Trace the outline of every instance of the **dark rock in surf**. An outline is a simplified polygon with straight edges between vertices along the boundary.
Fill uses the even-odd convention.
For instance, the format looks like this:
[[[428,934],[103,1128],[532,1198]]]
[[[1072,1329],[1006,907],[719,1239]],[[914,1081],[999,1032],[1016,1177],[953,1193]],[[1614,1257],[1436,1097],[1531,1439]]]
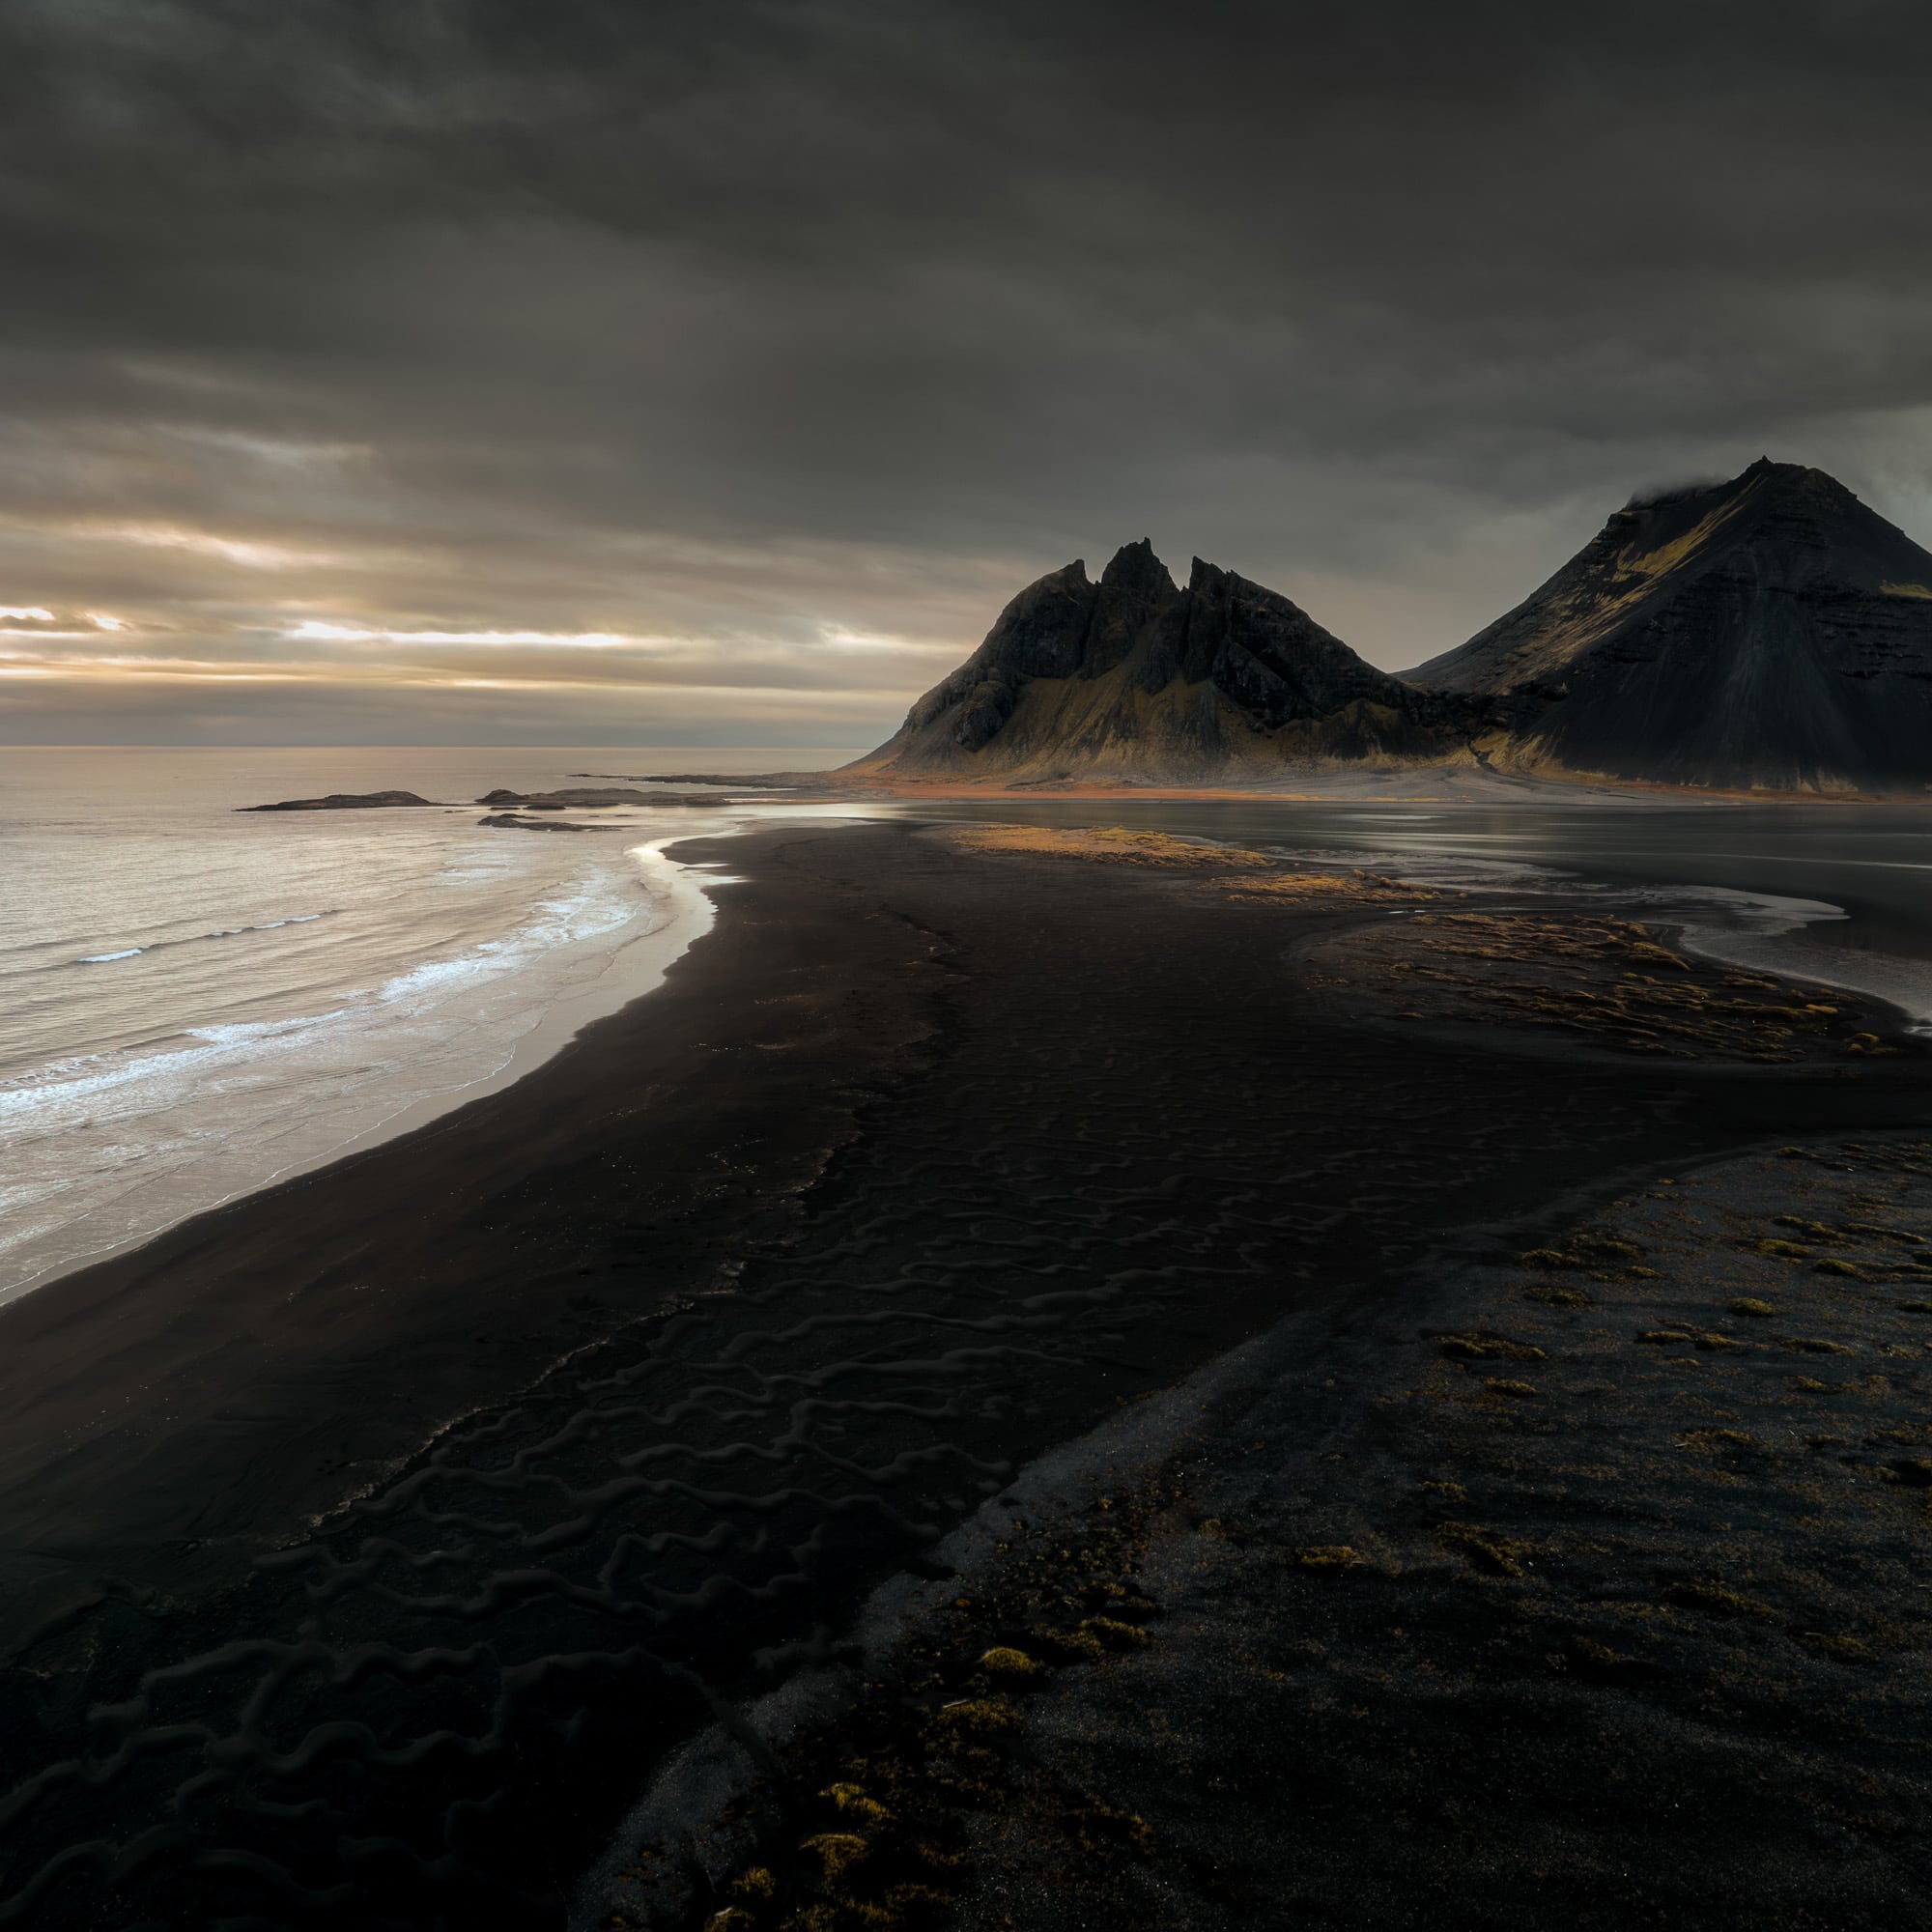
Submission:
[[[599,788],[571,788],[528,794],[499,788],[475,801],[478,805],[533,810],[598,809],[623,805],[660,804],[660,799],[649,793],[631,788],[603,787]]]
[[[711,808],[770,801],[721,796],[708,793],[694,794],[608,787],[571,788],[529,794],[499,788],[473,802],[481,806],[540,811],[610,808],[623,806],[644,806],[652,808]]]

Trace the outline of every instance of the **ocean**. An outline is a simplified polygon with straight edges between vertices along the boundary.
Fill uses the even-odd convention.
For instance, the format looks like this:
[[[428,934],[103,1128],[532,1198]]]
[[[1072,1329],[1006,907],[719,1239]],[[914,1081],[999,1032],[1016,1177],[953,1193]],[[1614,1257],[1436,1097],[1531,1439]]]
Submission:
[[[586,1021],[644,992],[710,920],[699,875],[662,857],[665,841],[732,829],[771,813],[682,808],[577,814],[599,830],[559,836],[480,828],[474,799],[497,786],[529,791],[568,782],[570,774],[696,769],[746,773],[841,761],[857,753],[634,747],[623,749],[291,750],[7,749],[0,764],[0,1298],[158,1232],[188,1215],[428,1119],[538,1065]],[[254,815],[236,809],[280,799],[392,788],[453,803],[435,809]]]

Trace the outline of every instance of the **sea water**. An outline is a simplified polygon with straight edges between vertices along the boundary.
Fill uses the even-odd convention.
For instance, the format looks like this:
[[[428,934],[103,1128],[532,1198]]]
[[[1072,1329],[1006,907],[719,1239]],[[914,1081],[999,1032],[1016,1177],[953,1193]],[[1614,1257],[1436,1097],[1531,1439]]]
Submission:
[[[1507,806],[1464,804],[1413,796],[1429,780],[1423,773],[1400,795],[1374,801],[1116,800],[1099,807],[1068,800],[956,804],[946,809],[954,815],[1072,825],[1107,821],[1264,847],[1287,857],[1364,867],[1421,883],[1475,889],[1491,906],[1507,900],[1512,889],[1537,900],[1625,907],[1710,956],[1874,995],[1901,1009],[1919,1031],[1932,1031],[1932,805],[1680,803],[1638,792],[1572,806],[1550,803],[1548,793]]]
[[[0,1297],[150,1236],[190,1214],[424,1120],[528,1069],[588,1020],[647,989],[710,919],[697,875],[665,858],[662,846],[797,809],[656,808],[565,814],[597,829],[577,835],[483,828],[475,799],[497,786],[528,791],[571,783],[571,775],[694,769],[747,772],[839,762],[855,753],[632,748],[613,750],[291,750],[9,749],[0,753]],[[287,798],[404,788],[443,803],[430,809],[249,814],[237,808]]]

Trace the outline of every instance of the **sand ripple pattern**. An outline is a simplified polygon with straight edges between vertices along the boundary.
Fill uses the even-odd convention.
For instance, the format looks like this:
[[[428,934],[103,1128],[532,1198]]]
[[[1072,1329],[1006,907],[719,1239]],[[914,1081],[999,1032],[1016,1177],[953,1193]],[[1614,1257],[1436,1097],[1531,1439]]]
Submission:
[[[1255,954],[1271,1010],[1238,987],[1207,1001],[1180,955],[1159,968],[1098,949],[1023,1030],[1010,1026],[998,974],[959,976],[935,1065],[874,1112],[867,1136],[811,1196],[802,1236],[781,1251],[718,1251],[733,1287],[640,1322],[575,1359],[513,1406],[468,1419],[393,1480],[267,1560],[244,1587],[192,1610],[117,1596],[45,1635],[0,1688],[0,1923],[76,1929],[560,1926],[567,1886],[668,1745],[813,1652],[859,1592],[1002,1486],[1019,1462],[1308,1296],[1338,1293],[1411,1264],[1447,1222],[1521,1206],[1522,1176],[1584,1175],[1637,1145],[1707,1145],[1710,1129],[1675,1125],[1683,1092],[1635,1073],[1487,1065],[1472,1108],[1473,1062],[1298,1023],[1276,948]],[[643,1245],[597,1264],[649,1296]],[[1185,1065],[1174,1055],[1178,1014],[1187,1014]]]

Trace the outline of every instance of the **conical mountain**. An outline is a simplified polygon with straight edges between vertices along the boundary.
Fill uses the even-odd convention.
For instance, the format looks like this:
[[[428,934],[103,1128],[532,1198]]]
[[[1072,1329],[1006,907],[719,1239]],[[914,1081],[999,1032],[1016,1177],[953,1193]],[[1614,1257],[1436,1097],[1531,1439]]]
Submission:
[[[1369,760],[1407,762],[1463,751],[1466,702],[1415,689],[1370,666],[1282,595],[1196,558],[1186,588],[1179,587],[1146,540],[1122,548],[1095,584],[1079,560],[1040,579],[1013,598],[973,657],[916,703],[895,737],[847,770],[895,776],[1044,781],[1064,778],[1193,783],[1264,777],[1287,765]]]
[[[1411,682],[1491,698],[1512,724],[1490,755],[1517,769],[1704,785],[1810,790],[1923,788],[1932,779],[1932,556],[1823,471],[1762,459],[1730,482],[1634,501],[1530,598],[1460,647],[1406,673]]]

